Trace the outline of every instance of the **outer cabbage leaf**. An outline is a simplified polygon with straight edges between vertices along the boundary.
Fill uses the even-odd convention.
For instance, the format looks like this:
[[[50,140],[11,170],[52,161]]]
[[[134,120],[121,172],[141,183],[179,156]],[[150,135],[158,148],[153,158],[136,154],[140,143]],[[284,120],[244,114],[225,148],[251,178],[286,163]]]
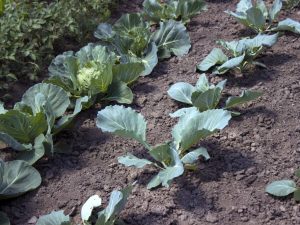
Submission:
[[[245,90],[247,91],[243,91],[240,96],[237,96],[231,97],[227,99],[225,108],[227,109],[238,105],[243,104],[247,102],[255,99],[261,96],[262,94],[263,93],[252,91]]]
[[[172,85],[168,91],[168,95],[173,99],[178,101],[181,102],[192,105],[192,95],[196,90],[196,88],[190,84],[189,83],[179,82],[173,85]]]
[[[177,56],[182,56],[188,53],[190,48],[191,48],[191,44],[189,35],[186,30],[186,28],[182,23],[174,21],[175,20],[170,20],[166,22],[160,22],[160,27],[157,31],[153,33],[152,38],[152,39],[156,44],[158,48],[158,54],[159,58],[170,58],[172,53]]]
[[[47,108],[53,116],[55,118],[61,117],[66,111],[70,103],[69,97],[67,92],[65,91],[60,87],[55,85],[45,83],[41,83],[35,85],[27,90],[23,95],[21,103],[31,107],[33,113],[37,113],[42,112],[45,110],[44,105],[46,104],[48,108]],[[43,98],[43,101],[40,101],[41,98]]]
[[[16,197],[21,195],[29,191],[36,189],[41,183],[41,177],[38,171],[27,163],[23,161],[17,160],[8,162],[4,162],[0,159],[0,199],[6,199]]]
[[[178,3],[176,11],[177,18],[180,18],[183,23],[186,23],[190,21],[190,18],[198,14],[202,11],[207,9],[206,4],[203,0],[179,0]]]
[[[37,225],[71,225],[70,218],[70,217],[65,215],[63,211],[63,210],[59,211],[54,211],[51,213],[47,215],[41,216],[38,220],[36,224]]]
[[[282,7],[282,0],[275,0],[270,10],[269,11],[269,18],[271,22],[277,18],[280,11]]]
[[[197,67],[200,71],[206,71],[210,69],[212,67],[216,65],[220,64],[220,65],[224,63],[228,60],[228,57],[224,54],[222,50],[218,48],[214,48],[204,59]]]
[[[127,84],[130,84],[137,80],[140,75],[142,74],[145,69],[143,63],[139,62],[132,62],[134,63],[118,64],[113,66],[113,76],[114,80],[122,81],[123,82]]]
[[[230,59],[226,62],[220,66],[218,67],[217,68],[213,73],[216,74],[223,74],[227,72],[227,71],[236,67],[239,67],[242,62],[243,62],[245,58],[245,54],[241,55],[241,56]]]
[[[173,113],[169,114],[172,118],[180,117],[185,115],[186,114],[192,113],[195,112],[199,112],[199,110],[195,107],[190,107],[186,108],[183,108],[178,110]]]
[[[133,100],[133,94],[131,90],[127,85],[127,84],[121,81],[116,81],[111,84],[107,92],[107,94],[105,98],[103,98],[103,100],[114,101],[116,101],[121,104],[131,104]]]
[[[298,34],[300,34],[300,23],[291,19],[288,18],[284,20],[279,22],[277,27],[276,27],[272,30],[277,31],[288,31]]]
[[[161,184],[165,187],[169,187],[170,184],[173,179],[182,175],[184,171],[184,168],[179,156],[178,152],[174,148],[170,148],[170,154],[172,161],[166,168],[162,170],[148,183],[147,188],[147,189],[151,189]]]
[[[10,110],[4,114],[0,114],[0,132],[5,133],[7,138],[11,140],[6,143],[12,146],[10,147],[17,147],[16,151],[17,150],[23,150],[18,144],[13,141],[13,139],[23,144],[28,144],[33,143],[34,139],[41,134],[47,130],[47,124],[46,119],[43,113],[37,113],[36,115],[32,115],[15,110]],[[4,135],[2,140],[5,141]],[[7,136],[8,135],[12,138],[8,138]]]
[[[108,106],[104,109],[98,112],[97,119],[97,127],[101,129],[104,132],[109,132],[120,136],[132,138],[145,145],[146,139],[146,122],[143,116],[139,114],[130,108],[125,108],[122,106],[115,106]]]
[[[206,148],[201,147],[195,150],[193,150],[184,155],[181,159],[181,161],[185,164],[195,164],[197,160],[198,160],[200,156],[203,156],[205,160],[209,160],[210,158],[209,154],[208,153]]]
[[[118,162],[128,167],[132,166],[138,168],[142,168],[147,165],[151,165],[152,163],[152,162],[146,159],[142,159],[138,158],[135,156],[129,153],[127,153],[127,155],[119,157],[118,158]]]
[[[215,109],[218,104],[221,98],[222,89],[217,87],[216,88],[212,88],[204,92],[198,91],[194,92],[192,95],[192,102],[193,106],[197,107],[200,112],[205,111],[209,109]]]
[[[88,103],[89,99],[88,95],[77,99],[76,100],[75,105],[75,109],[74,107],[73,113],[64,115],[57,121],[53,128],[52,133],[54,134],[58,133],[62,130],[66,128],[72,121],[82,110],[85,104]]]
[[[133,187],[132,185],[129,186],[119,191],[113,191],[110,197],[108,206],[102,211],[98,213],[98,220],[96,221],[96,225],[113,225],[117,217],[124,208],[126,204],[128,198],[132,191]]]
[[[35,138],[34,143],[32,150],[28,151],[23,151],[18,154],[17,157],[18,160],[22,160],[26,162],[31,165],[32,165],[36,162],[43,157],[46,151],[47,150],[51,151],[53,147],[52,135],[48,135],[47,137],[42,134],[41,134]],[[49,139],[50,137],[50,141]]]
[[[101,198],[97,195],[93,195],[86,201],[82,207],[81,212],[81,218],[83,222],[84,223],[89,220],[92,214],[93,209],[97,207],[100,207],[102,202]]]
[[[251,8],[246,11],[247,17],[248,26],[258,32],[266,30],[265,29],[266,20],[265,18],[262,11],[258,8],[256,7],[252,7],[254,8]]]
[[[231,112],[221,109],[215,109],[213,110],[208,110],[202,113],[198,112],[193,112],[180,117],[179,121],[174,127],[172,131],[172,135],[174,140],[174,143],[177,149],[180,149],[180,152],[184,152],[194,145],[200,140],[210,135],[218,130],[220,130],[227,126],[231,117]]]
[[[152,74],[151,73],[158,62],[158,58],[157,54],[158,50],[156,44],[153,42],[151,42],[146,49],[144,54],[140,57],[128,55],[123,55],[121,56],[121,60],[123,63],[134,62],[142,62],[145,68],[143,72],[142,71],[141,76],[146,76],[150,74]]]
[[[296,184],[294,181],[290,180],[281,180],[279,181],[275,181],[268,185],[267,184],[266,191],[268,193],[276,196],[283,197],[281,196],[286,196],[296,191],[297,189]]]

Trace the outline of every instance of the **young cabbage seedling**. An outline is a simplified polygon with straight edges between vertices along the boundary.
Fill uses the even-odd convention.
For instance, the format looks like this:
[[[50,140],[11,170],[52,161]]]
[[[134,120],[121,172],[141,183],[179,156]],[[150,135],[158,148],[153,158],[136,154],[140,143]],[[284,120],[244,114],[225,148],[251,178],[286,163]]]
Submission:
[[[168,91],[168,95],[175,100],[192,106],[193,107],[183,108],[178,110],[170,115],[172,117],[180,117],[185,114],[194,111],[198,111],[202,112],[211,109],[215,109],[218,105],[220,101],[222,96],[222,92],[226,83],[226,80],[221,81],[216,85],[209,83],[209,82],[205,74],[201,74],[195,87],[188,83],[180,82],[172,85]],[[241,94],[240,96],[230,97],[227,100],[224,107],[227,110],[239,105],[255,99],[262,95],[258,92],[245,90]],[[234,114],[240,114],[238,113],[234,112]]]
[[[131,185],[120,191],[112,191],[109,202],[107,207],[101,211],[95,213],[96,208],[101,207],[102,201],[98,195],[94,195],[89,198],[84,204],[81,210],[82,225],[90,225],[94,224],[99,225],[114,225],[118,220],[118,216],[125,206],[128,198],[132,190],[133,186]],[[40,217],[35,225],[46,225],[50,224],[57,225],[72,225],[69,215],[65,215],[63,211],[53,211],[52,213]],[[52,222],[55,221],[55,224]]]
[[[274,0],[273,4],[269,9],[263,0],[256,0],[253,5],[252,0],[241,0],[237,6],[236,12],[226,11],[225,12],[232,16],[245,26],[250,28],[256,32],[261,33],[271,31],[288,31],[300,34],[300,23],[289,18],[279,22],[278,24],[275,24],[283,4],[282,5],[282,0]]]
[[[180,21],[185,24],[189,22],[192,17],[207,9],[206,4],[203,0],[167,0],[163,1],[157,0],[145,0],[143,3],[143,8],[145,16],[150,22],[154,23],[158,23],[161,21],[171,20],[169,19]]]
[[[206,71],[212,68],[213,70],[213,74],[223,74],[231,70],[237,70],[241,72],[246,69],[251,65],[257,65],[262,67],[266,67],[265,65],[255,60],[259,54],[263,52],[266,47],[271,47],[277,42],[278,38],[278,33],[272,35],[260,34],[253,38],[246,38],[229,42],[221,40],[216,42],[232,54],[232,58],[227,57],[220,48],[214,48],[209,54],[197,67],[201,71]]]
[[[267,185],[266,190],[266,192],[274,196],[280,197],[287,196],[293,193],[293,196],[296,201],[300,201],[300,187],[297,187],[296,183],[292,180],[278,180],[280,181],[275,181]],[[295,175],[299,178],[300,178],[300,170],[297,170]]]
[[[147,165],[151,165],[156,167],[160,170],[158,174],[154,176],[147,186],[148,190],[162,184],[162,186],[169,187],[173,179],[180,176],[184,173],[184,167],[195,169],[195,163],[201,155],[206,159],[210,159],[206,149],[202,147],[195,149],[191,148],[201,140],[222,129],[227,126],[231,118],[231,112],[221,109],[208,110],[204,112],[195,111],[180,117],[179,122],[173,127],[172,134],[172,140],[152,147],[146,140],[146,122],[143,116],[132,109],[121,106],[107,106],[106,108],[98,112],[97,121],[97,127],[104,132],[109,132],[120,136],[134,139],[143,145],[147,150],[152,160],[144,159],[139,158],[129,153],[125,156],[119,157],[118,162],[126,166],[132,166],[138,168],[142,168]]]

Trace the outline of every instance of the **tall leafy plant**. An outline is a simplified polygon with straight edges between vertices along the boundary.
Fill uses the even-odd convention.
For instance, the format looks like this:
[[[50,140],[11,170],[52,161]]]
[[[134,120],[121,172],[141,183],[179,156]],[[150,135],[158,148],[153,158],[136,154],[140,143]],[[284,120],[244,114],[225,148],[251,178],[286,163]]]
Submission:
[[[165,143],[152,146],[146,141],[146,122],[143,116],[130,108],[125,108],[122,106],[109,106],[98,112],[97,121],[97,125],[103,132],[107,132],[124,137],[131,138],[142,144],[147,150],[152,160],[144,159],[139,158],[129,153],[125,156],[118,157],[118,162],[126,166],[132,166],[138,168],[142,168],[148,165],[156,166],[160,171],[152,178],[146,187],[149,189],[162,185],[168,188],[173,179],[182,175],[185,167],[191,168],[195,168],[195,164],[198,158],[202,156],[206,159],[210,159],[206,149],[202,147],[194,149],[193,146],[201,140],[222,129],[227,126],[231,116],[231,112],[221,109],[209,110],[201,113],[197,111],[192,112],[182,116],[172,130],[172,140],[167,140]]]

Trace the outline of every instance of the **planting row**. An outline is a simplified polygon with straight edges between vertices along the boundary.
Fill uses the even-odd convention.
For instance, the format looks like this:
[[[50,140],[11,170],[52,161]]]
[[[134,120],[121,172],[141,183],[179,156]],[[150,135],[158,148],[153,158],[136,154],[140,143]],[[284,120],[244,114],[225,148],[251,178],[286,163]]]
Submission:
[[[53,143],[53,136],[69,126],[74,118],[83,110],[92,106],[97,102],[115,101],[122,104],[130,104],[133,99],[133,93],[129,87],[141,76],[149,75],[160,59],[165,59],[175,55],[180,57],[188,53],[191,46],[190,39],[184,24],[193,16],[205,9],[205,4],[201,1],[174,0],[163,3],[153,0],[144,0],[144,12],[124,15],[113,25],[105,23],[100,24],[95,32],[95,37],[99,39],[99,43],[88,44],[77,52],[68,51],[56,57],[49,67],[50,77],[40,84],[35,85],[26,91],[20,102],[16,103],[13,109],[7,110],[2,105],[0,115],[0,139],[17,152],[16,161],[0,162],[0,171],[2,180],[0,184],[0,200],[18,196],[39,186],[41,182],[40,174],[31,166],[45,154],[52,155],[60,143]],[[219,103],[227,80],[222,81],[215,85],[210,83],[205,74],[201,74],[195,86],[181,82],[170,87],[168,93],[171,98],[191,106],[180,109],[169,116],[180,118],[172,130],[172,139],[152,146],[146,141],[146,122],[143,116],[132,109],[121,106],[109,106],[98,112],[97,125],[102,131],[128,138],[133,138],[144,146],[152,160],[138,158],[130,153],[118,158],[119,163],[138,168],[153,166],[158,169],[158,173],[149,181],[147,188],[151,189],[160,185],[168,187],[175,178],[183,175],[185,170],[195,170],[197,160],[201,157],[209,160],[208,150],[203,147],[194,147],[198,142],[225,128],[232,117],[241,114],[232,109],[238,105],[256,99],[261,93],[244,89],[240,96],[233,96],[227,99],[224,105]],[[266,67],[255,59],[265,48],[273,46],[278,40],[280,33],[268,34],[273,31],[292,31],[300,34],[300,24],[294,21],[288,25],[262,29],[267,21],[274,21],[281,8],[281,1],[276,0],[269,11],[262,0],[253,5],[250,0],[243,0],[238,4],[236,16],[244,24],[255,30],[253,23],[257,25],[258,11],[262,10],[264,21],[257,36],[229,42],[221,40],[219,44],[232,54],[232,59],[225,55],[221,49],[216,48],[196,67],[201,71],[212,70],[216,75],[237,70],[249,69],[251,64]],[[93,220],[99,225],[114,224],[118,214],[124,206],[132,185],[120,192],[113,192],[107,208],[92,216],[93,209],[101,205],[100,196],[92,196],[83,206],[81,216],[84,224],[91,224]],[[41,217],[37,224],[70,224],[70,219],[60,211]],[[2,213],[0,218],[7,218]]]

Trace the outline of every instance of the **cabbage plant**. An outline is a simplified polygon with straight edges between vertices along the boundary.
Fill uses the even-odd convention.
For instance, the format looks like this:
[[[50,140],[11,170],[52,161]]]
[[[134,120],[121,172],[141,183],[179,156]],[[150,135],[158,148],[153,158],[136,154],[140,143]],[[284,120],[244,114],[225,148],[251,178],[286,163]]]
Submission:
[[[138,13],[132,14],[125,14],[112,25],[107,23],[100,23],[94,34],[95,37],[99,39],[100,43],[108,46],[120,56],[120,61],[124,63],[133,62],[142,62],[146,68],[141,75],[145,76],[150,74],[158,62],[158,58],[169,58],[173,54],[177,56],[182,56],[188,53],[191,46],[190,39],[185,27],[182,23],[171,20],[160,23],[160,27],[153,32],[151,30],[150,22],[145,21],[142,15]]]
[[[32,165],[46,153],[54,153],[52,136],[56,134],[69,125],[77,114],[82,110],[84,104],[88,101],[87,97],[78,98],[75,103],[73,112],[67,113],[68,109],[71,104],[68,93],[62,88],[53,84],[41,83],[33,86],[25,92],[20,102],[16,103],[13,109],[7,110],[1,104],[0,111],[0,140],[2,141],[18,153],[16,157],[27,162]]]
[[[275,181],[267,185],[266,190],[266,192],[274,196],[281,197],[287,196],[291,194],[293,194],[293,196],[296,201],[300,201],[300,188],[296,186],[298,185],[292,180],[277,180],[279,181]],[[299,178],[300,178],[300,170],[297,170],[295,175]]]
[[[224,11],[234,17],[238,21],[247,27],[251,28],[253,30],[258,33],[270,31],[288,31],[300,34],[300,23],[289,18],[286,19],[276,24],[277,19],[283,4],[282,5],[282,0],[274,0],[273,4],[269,9],[263,0],[258,0],[253,4],[251,0],[240,0],[236,8],[236,12]]]
[[[104,100],[116,101],[120,103],[131,103],[133,99],[133,95],[128,85],[132,83],[140,76],[144,69],[143,63],[137,62],[122,63],[117,55],[105,46],[92,44],[89,44],[75,53],[71,51],[59,55],[54,59],[49,67],[50,78],[43,82],[55,84],[59,86],[71,94],[72,99],[74,100],[87,96],[88,102],[83,106],[87,108],[93,104],[97,99]]]
[[[131,185],[119,191],[113,191],[111,194],[108,205],[105,209],[101,210],[102,211],[95,212],[97,208],[101,207],[102,203],[101,199],[98,195],[94,195],[89,198],[83,205],[81,210],[81,214],[82,224],[85,225],[97,224],[98,225],[111,225],[115,224],[118,220],[118,216],[125,206],[128,198],[132,190],[133,186]],[[35,225],[72,225],[69,215],[65,215],[63,211],[60,211],[53,211],[52,213],[40,217]]]
[[[121,106],[107,106],[106,108],[98,112],[97,119],[97,125],[103,132],[107,132],[124,137],[134,139],[143,145],[148,151],[149,156],[152,160],[139,158],[130,153],[124,156],[118,158],[119,163],[128,166],[132,166],[138,168],[142,168],[148,165],[154,166],[159,169],[158,174],[154,176],[148,184],[146,188],[151,189],[160,185],[168,187],[174,178],[181,176],[184,172],[184,168],[195,169],[197,160],[201,156],[206,159],[210,158],[206,149],[202,147],[194,149],[193,146],[210,135],[227,126],[231,117],[231,113],[223,109],[218,109],[208,110],[204,112],[195,111],[186,114],[180,118],[178,123],[173,127],[172,134],[172,140],[169,140],[164,143],[153,146],[148,143],[146,139],[146,134],[147,124],[143,116],[132,109]]]
[[[192,111],[198,111],[202,112],[211,109],[215,109],[219,104],[222,96],[222,92],[226,84],[226,80],[221,81],[216,85],[209,83],[209,82],[205,74],[201,74],[195,86],[192,86],[191,84],[183,82],[179,82],[172,85],[168,91],[168,94],[172,99],[189,105],[193,107],[183,108],[178,110],[170,115],[172,117],[179,117],[183,115]],[[261,93],[253,91],[246,90],[241,93],[241,96],[235,96],[229,97],[226,101],[224,108],[227,110],[255,99],[262,95]],[[235,115],[240,113],[234,112]]]
[[[219,48],[214,48],[209,54],[197,67],[201,71],[207,71],[211,69],[213,70],[213,74],[223,74],[231,70],[235,70],[242,71],[248,68],[252,65],[255,65],[267,68],[263,63],[256,61],[256,59],[267,47],[271,47],[277,42],[279,34],[277,33],[272,35],[263,34],[259,34],[253,38],[246,38],[239,40],[229,41],[231,42],[221,40],[217,42],[220,45],[232,55],[231,59]]]
[[[157,23],[161,21],[174,20],[180,21],[183,23],[188,23],[192,17],[207,9],[205,1],[201,0],[167,0],[163,1],[157,0],[145,0],[143,3],[143,7],[144,13],[146,17],[150,22]]]

